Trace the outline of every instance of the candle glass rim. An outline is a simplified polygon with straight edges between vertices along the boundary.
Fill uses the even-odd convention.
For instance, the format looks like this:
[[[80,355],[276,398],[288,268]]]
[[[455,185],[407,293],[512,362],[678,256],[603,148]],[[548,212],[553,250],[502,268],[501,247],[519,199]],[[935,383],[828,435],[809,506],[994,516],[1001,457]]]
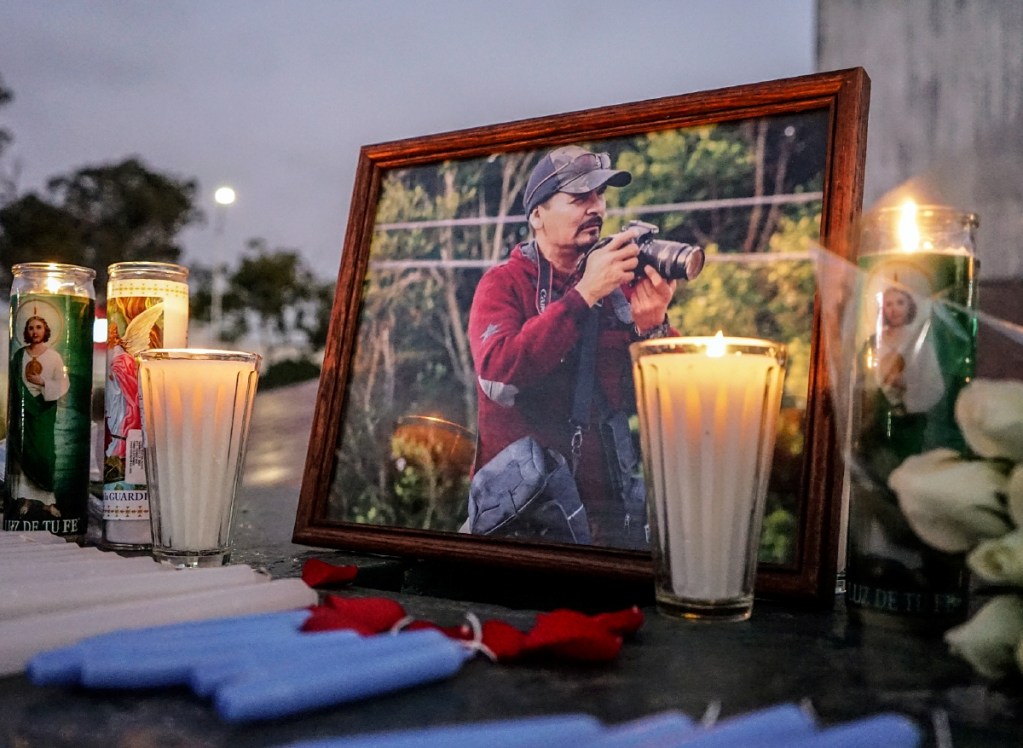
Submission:
[[[125,261],[109,264],[108,269],[108,275],[128,273],[155,272],[168,275],[180,276],[183,281],[189,274],[189,269],[185,266],[179,264],[159,261]]]
[[[707,358],[720,358],[739,355],[755,355],[773,358],[783,367],[787,359],[787,349],[783,343],[759,338],[703,336],[679,336],[653,339],[634,343],[629,347],[634,362],[638,362],[643,356],[665,353],[691,353],[700,354]],[[724,352],[722,356],[709,356],[706,349],[711,345],[723,347]]]
[[[159,361],[223,361],[245,363],[250,363],[257,367],[262,359],[262,355],[252,352],[222,349],[200,348],[153,348],[136,354],[136,359],[139,363]]]
[[[32,261],[34,262],[19,263],[12,266],[11,271],[12,275],[34,271],[42,272],[76,274],[80,275],[88,280],[93,280],[96,276],[96,271],[90,268],[69,263],[42,261]]]
[[[959,224],[975,228],[979,227],[979,213],[947,205],[929,204],[919,204],[915,206],[914,216],[917,220],[942,219],[958,219]],[[888,205],[866,212],[863,217],[863,223],[868,223],[872,220],[889,219],[893,216],[897,221],[902,215],[903,207],[899,205]]]

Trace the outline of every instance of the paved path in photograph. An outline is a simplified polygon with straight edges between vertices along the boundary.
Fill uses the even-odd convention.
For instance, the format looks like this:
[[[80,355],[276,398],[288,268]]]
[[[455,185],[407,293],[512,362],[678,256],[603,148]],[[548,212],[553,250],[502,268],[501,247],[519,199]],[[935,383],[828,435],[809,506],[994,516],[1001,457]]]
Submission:
[[[267,545],[290,544],[302,479],[318,384],[317,379],[256,394],[243,480],[238,492],[233,541],[238,548]]]

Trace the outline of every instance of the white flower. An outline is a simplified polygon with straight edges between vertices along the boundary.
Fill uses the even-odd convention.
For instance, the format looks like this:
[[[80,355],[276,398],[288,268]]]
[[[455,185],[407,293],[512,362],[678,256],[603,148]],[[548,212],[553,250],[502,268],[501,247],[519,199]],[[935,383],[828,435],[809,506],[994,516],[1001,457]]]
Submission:
[[[1010,473],[1006,488],[1008,511],[1013,522],[1018,527],[1023,527],[1023,463],[1017,465]]]
[[[1013,670],[1023,635],[1023,599],[1016,595],[1002,595],[993,598],[981,608],[971,620],[946,632],[944,637],[952,653],[968,661],[978,673],[985,677],[996,680],[1008,676]]]
[[[976,379],[960,392],[955,405],[955,416],[966,442],[975,453],[986,458],[1006,458],[1014,462],[1023,462],[1023,382],[1011,380],[996,380]]]
[[[1003,502],[1007,479],[999,463],[965,459],[952,449],[938,449],[908,458],[889,475],[889,485],[896,494],[903,514],[917,535],[927,544],[941,551],[952,553],[966,552],[984,539],[1002,536],[1013,529]]]
[[[967,562],[970,569],[980,577],[990,583],[1023,586],[1023,530],[1018,529],[999,538],[983,541],[967,556]]]

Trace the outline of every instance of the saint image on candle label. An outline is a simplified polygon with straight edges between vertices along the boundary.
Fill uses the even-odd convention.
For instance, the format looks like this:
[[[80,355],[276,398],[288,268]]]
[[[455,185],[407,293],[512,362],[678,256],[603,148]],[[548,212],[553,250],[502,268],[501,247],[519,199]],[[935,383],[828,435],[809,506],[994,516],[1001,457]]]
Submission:
[[[9,377],[11,396],[9,407],[4,530],[47,529],[60,534],[77,534],[83,529],[88,483],[77,479],[88,464],[89,432],[89,408],[93,301],[83,297],[48,294],[20,294],[12,298],[12,332]]]
[[[975,321],[967,310],[973,293],[975,259],[970,255],[947,252],[887,252],[861,257],[860,266],[865,272],[861,296],[853,421],[853,459],[847,576],[848,602],[855,609],[926,617],[949,614],[947,600],[957,600],[965,607],[964,578],[959,561],[931,549],[916,537],[901,514],[895,494],[888,487],[888,475],[907,457],[940,447],[961,448],[962,440],[954,421],[954,398],[973,374]],[[945,299],[960,306],[943,305]]]

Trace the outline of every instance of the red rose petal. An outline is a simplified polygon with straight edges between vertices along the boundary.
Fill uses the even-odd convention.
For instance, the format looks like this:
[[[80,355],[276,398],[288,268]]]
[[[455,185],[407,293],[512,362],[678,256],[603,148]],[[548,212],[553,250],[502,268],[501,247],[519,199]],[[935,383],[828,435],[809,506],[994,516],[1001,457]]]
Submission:
[[[603,625],[595,621],[593,617],[570,610],[558,610],[550,613],[537,615],[536,624],[525,637],[524,650],[531,653],[546,652],[570,659],[593,662],[610,660],[617,656],[622,646],[622,638],[611,632]]]
[[[302,626],[303,631],[340,629],[341,628],[353,629],[364,635],[387,632],[406,616],[404,608],[398,602],[385,598],[345,598],[335,595],[328,595],[324,603],[314,608],[313,613]]]
[[[372,628],[366,626],[359,621],[344,613],[325,606],[317,606],[312,609],[311,614],[304,622],[301,627],[302,632],[318,632],[338,630],[352,630],[361,635],[370,635],[376,633]]]
[[[601,629],[595,628],[587,631],[567,632],[537,638],[527,637],[524,651],[534,654],[539,653],[548,653],[567,659],[589,662],[601,662],[613,660],[619,654],[622,644],[622,638]]]
[[[500,620],[487,620],[482,625],[482,644],[500,661],[513,660],[522,654],[527,635],[515,627]]]
[[[637,607],[593,616],[566,609],[539,614],[532,629],[527,634],[501,620],[487,620],[478,627],[466,625],[443,627],[426,620],[411,620],[401,626],[403,631],[435,629],[456,640],[471,641],[477,636],[474,629],[478,628],[482,646],[500,662],[508,662],[524,655],[549,656],[585,662],[602,662],[612,660],[619,654],[623,641],[622,636],[634,633],[642,626],[645,617]],[[329,594],[322,604],[311,608],[311,615],[302,627],[302,631],[322,631],[340,629],[351,629],[363,635],[371,635],[393,630],[397,624],[408,618],[404,608],[396,601],[386,598],[348,598]]]
[[[357,565],[334,565],[319,559],[312,558],[307,560],[302,567],[301,578],[309,586],[315,588],[328,585],[348,583],[354,580],[357,574]]]
[[[635,606],[631,608],[613,612],[597,614],[593,617],[596,622],[602,625],[610,632],[622,635],[628,635],[635,634],[642,626],[644,622],[644,616],[641,610]]]

